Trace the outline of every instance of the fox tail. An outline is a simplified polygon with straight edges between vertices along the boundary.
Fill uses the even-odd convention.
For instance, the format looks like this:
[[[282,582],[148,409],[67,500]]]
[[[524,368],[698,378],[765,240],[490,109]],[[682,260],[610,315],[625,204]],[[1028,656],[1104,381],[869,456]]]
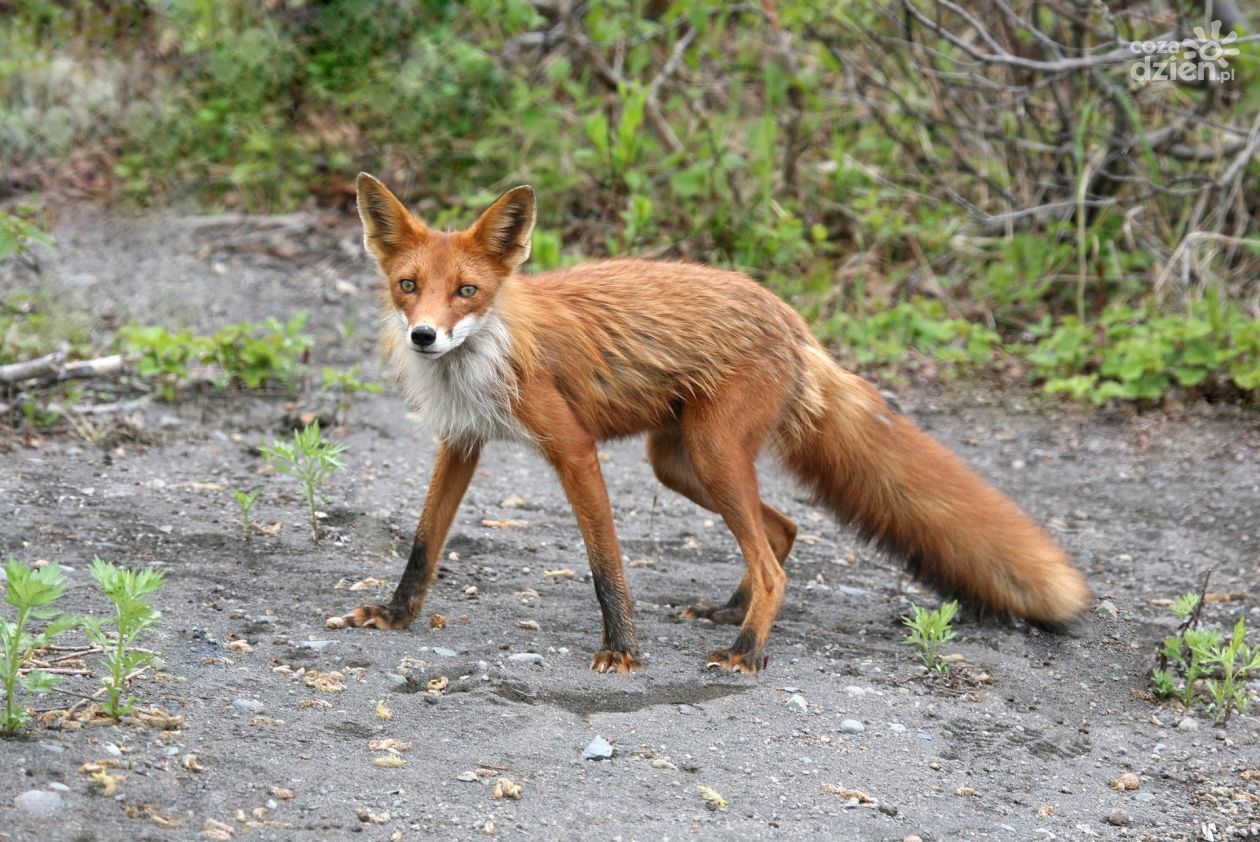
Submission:
[[[890,408],[871,384],[839,367],[819,346],[805,347],[804,397],[777,430],[777,446],[786,465],[814,494],[818,503],[907,564],[911,572],[943,593],[1001,613],[1012,613],[1040,625],[1057,626],[1084,612],[1091,594],[1079,572],[1047,533],[1009,499],[966,466],[959,457]]]

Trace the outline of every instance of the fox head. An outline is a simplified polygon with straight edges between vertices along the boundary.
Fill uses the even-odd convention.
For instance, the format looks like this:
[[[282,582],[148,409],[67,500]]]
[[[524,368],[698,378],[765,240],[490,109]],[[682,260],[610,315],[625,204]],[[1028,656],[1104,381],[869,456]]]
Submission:
[[[459,347],[480,328],[492,306],[501,284],[530,254],[531,236],[535,221],[535,200],[532,188],[522,185],[506,192],[487,209],[470,228],[457,232],[436,231],[417,219],[380,181],[363,172],[357,177],[357,201],[366,250],[374,257],[387,282],[386,297],[411,350],[434,359]]]

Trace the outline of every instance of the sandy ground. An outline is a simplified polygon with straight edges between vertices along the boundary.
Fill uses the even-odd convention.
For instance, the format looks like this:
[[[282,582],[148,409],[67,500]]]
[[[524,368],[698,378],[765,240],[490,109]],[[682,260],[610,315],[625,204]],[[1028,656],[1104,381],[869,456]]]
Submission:
[[[133,725],[96,725],[0,741],[0,840],[197,839],[221,822],[243,839],[365,838],[730,839],[1237,839],[1260,836],[1260,781],[1243,775],[1260,764],[1257,709],[1218,729],[1201,707],[1187,714],[1149,701],[1147,676],[1158,640],[1175,626],[1162,601],[1192,589],[1212,569],[1211,592],[1248,595],[1208,605],[1204,618],[1221,627],[1241,616],[1260,629],[1260,420],[1253,411],[1194,405],[1181,416],[1082,413],[1045,402],[1028,391],[974,389],[900,394],[903,409],[1046,523],[1084,569],[1100,600],[1072,635],[1050,635],[1002,621],[963,617],[949,650],[965,659],[956,685],[927,682],[899,622],[911,605],[939,601],[828,519],[767,464],[764,496],[800,522],[802,535],[788,564],[789,598],[771,636],[769,669],[754,677],[704,672],[704,653],[731,641],[733,630],[677,617],[694,600],[726,597],[743,571],[734,542],[716,518],[657,486],[635,441],[608,444],[603,467],[618,520],[647,671],[608,677],[586,669],[601,627],[580,538],[558,485],[537,455],[508,445],[490,447],[458,518],[423,616],[445,615],[444,630],[421,622],[405,632],[327,631],[323,618],[387,593],[400,573],[435,448],[390,392],[358,400],[342,430],[349,467],[333,483],[323,543],[312,543],[293,484],[262,472],[256,446],[282,430],[286,398],[203,395],[138,407],[139,441],[50,437],[34,448],[12,439],[0,452],[0,552],[69,566],[68,610],[105,610],[85,568],[93,555],[167,570],[170,581],[155,599],[164,619],[149,641],[163,662],[134,685],[143,702],[184,716],[183,730],[167,735]],[[374,365],[375,280],[349,226],[325,227],[307,215],[275,220],[153,218],[108,224],[88,209],[64,217],[57,252],[0,269],[0,295],[35,288],[107,325],[130,319],[209,331],[229,322],[309,311],[315,363]],[[242,541],[231,489],[260,489],[256,520],[284,524],[278,534]],[[113,757],[118,791],[102,796],[79,766]],[[375,766],[374,739],[409,742],[398,767]],[[47,818],[14,805],[29,790],[58,792]],[[312,671],[341,673],[343,690],[326,693],[306,682]],[[614,747],[610,760],[581,758],[597,735]],[[520,785],[520,799],[492,797],[500,775]],[[1128,771],[1139,775],[1139,789],[1117,792],[1107,782]],[[384,583],[363,594],[343,587],[370,578]],[[725,806],[708,805],[698,788],[718,791]],[[74,700],[52,695],[36,701],[41,709]],[[484,520],[524,521],[511,529],[486,526]]]

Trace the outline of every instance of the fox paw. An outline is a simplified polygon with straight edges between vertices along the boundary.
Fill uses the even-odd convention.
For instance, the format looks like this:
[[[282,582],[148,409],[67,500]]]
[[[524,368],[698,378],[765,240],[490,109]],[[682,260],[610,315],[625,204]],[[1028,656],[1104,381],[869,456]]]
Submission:
[[[719,606],[701,602],[694,604],[682,611],[681,617],[685,619],[707,619],[719,624],[734,625],[742,625],[747,610],[743,607],[734,607],[729,605]]]
[[[414,614],[410,614],[404,610],[395,606],[379,604],[365,604],[357,607],[345,615],[329,617],[326,621],[326,626],[331,629],[339,629],[349,627],[375,628],[384,630],[404,629],[414,620]]]
[[[601,673],[620,673],[637,672],[643,669],[643,665],[636,657],[628,652],[604,649],[597,652],[594,656],[591,663],[591,669]]]
[[[749,674],[755,673],[760,669],[764,669],[768,664],[768,657],[757,653],[749,653],[725,649],[710,653],[707,660],[706,669],[711,670],[727,670]]]

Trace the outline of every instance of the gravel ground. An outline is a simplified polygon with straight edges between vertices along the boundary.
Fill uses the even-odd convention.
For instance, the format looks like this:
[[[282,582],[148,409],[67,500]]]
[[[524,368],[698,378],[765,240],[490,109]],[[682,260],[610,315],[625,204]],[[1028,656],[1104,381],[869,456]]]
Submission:
[[[164,618],[149,642],[162,664],[134,684],[143,702],[183,716],[183,728],[167,733],[133,724],[33,730],[27,737],[0,741],[0,840],[342,839],[359,838],[676,839],[1241,839],[1259,835],[1260,731],[1254,710],[1219,729],[1201,707],[1187,713],[1150,701],[1147,676],[1158,641],[1176,625],[1162,601],[1193,589],[1212,570],[1208,623],[1260,625],[1260,422],[1254,412],[1198,404],[1169,415],[1092,414],[1060,408],[1024,391],[977,388],[902,393],[901,407],[1049,526],[1085,572],[1099,600],[1071,635],[1048,635],[1013,623],[963,616],[948,651],[961,657],[954,683],[927,680],[899,625],[910,606],[938,600],[816,509],[767,463],[764,496],[802,524],[789,565],[789,598],[771,636],[769,669],[753,677],[704,672],[704,654],[733,637],[731,628],[679,620],[679,609],[698,599],[726,597],[743,571],[735,543],[716,517],[658,487],[635,441],[611,443],[602,451],[648,666],[641,675],[597,675],[586,669],[601,626],[579,535],[557,483],[537,455],[508,445],[490,447],[458,518],[423,616],[444,615],[445,629],[419,622],[407,632],[327,631],[323,618],[388,591],[400,573],[435,448],[390,392],[357,400],[342,430],[349,467],[334,481],[323,543],[312,543],[293,484],[264,472],[255,447],[281,430],[295,408],[284,398],[193,394],[176,404],[142,404],[129,425],[104,424],[100,443],[68,436],[0,446],[0,552],[69,566],[67,609],[104,610],[85,569],[93,555],[166,569],[170,580],[155,598]],[[374,365],[375,282],[348,220],[158,217],[110,222],[90,207],[63,215],[57,252],[0,269],[0,295],[34,288],[105,326],[130,319],[209,331],[230,322],[309,311],[316,363]],[[230,491],[260,489],[255,519],[282,527],[244,543]],[[113,760],[117,789],[107,795],[80,766]],[[493,796],[500,776],[520,785],[519,798]],[[1119,792],[1108,784],[1128,772],[1138,788]],[[611,758],[582,758],[605,739]]]

